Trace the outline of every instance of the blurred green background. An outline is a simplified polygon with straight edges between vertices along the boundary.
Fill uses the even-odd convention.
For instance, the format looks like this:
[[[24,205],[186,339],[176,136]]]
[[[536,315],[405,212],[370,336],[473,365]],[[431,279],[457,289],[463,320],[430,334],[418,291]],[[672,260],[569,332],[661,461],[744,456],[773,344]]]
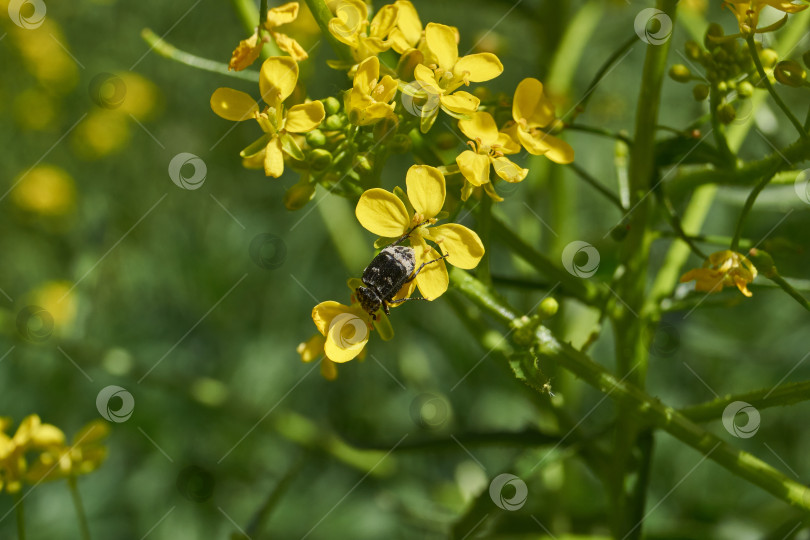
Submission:
[[[147,26],[179,48],[223,63],[246,32],[230,2],[84,1],[49,3],[42,27],[22,30],[3,15],[0,31],[0,143],[3,149],[0,223],[0,414],[19,420],[33,412],[71,434],[98,415],[95,397],[109,384],[124,387],[136,402],[132,418],[112,425],[107,463],[79,481],[94,539],[226,538],[266,513],[251,538],[534,538],[608,534],[606,494],[568,442],[543,444],[540,433],[558,433],[545,400],[539,399],[473,341],[447,301],[409,304],[393,313],[394,341],[371,340],[366,361],[341,365],[337,381],[324,381],[315,364],[301,364],[295,347],[315,332],[309,311],[322,300],[348,301],[346,278],[359,275],[369,260],[373,238],[354,222],[349,202],[317,192],[314,203],[297,212],[285,211],[281,196],[297,180],[291,171],[278,180],[242,168],[237,153],[259,135],[254,123],[234,126],[212,114],[207,101],[215,88],[226,85],[257,95],[256,85],[177,64],[151,51],[139,34]],[[668,312],[653,347],[647,391],[675,407],[697,403],[720,395],[809,378],[807,314],[780,291],[756,282],[750,301],[733,291],[710,298],[696,312]],[[556,82],[558,114],[577,103],[600,64],[633,33],[634,17],[648,2],[554,0],[417,2],[422,20],[459,26],[462,52],[476,46],[499,54],[506,71],[489,87],[509,93],[526,76]],[[781,538],[802,533],[802,515],[715,465],[672,439],[658,433],[645,528],[647,538]],[[597,279],[608,279],[616,265],[617,243],[607,233],[622,217],[569,171],[523,155],[532,172],[496,209],[528,240],[556,259],[565,244],[581,238],[597,246],[602,257]],[[763,194],[744,233],[755,242],[764,237],[784,276],[806,277],[808,209],[786,185]],[[809,481],[807,420],[810,404],[763,411],[760,431],[751,439],[734,439],[716,421],[710,429],[800,481]],[[613,130],[631,130],[644,47],[640,41],[600,84],[580,122]],[[45,483],[25,497],[29,538],[78,539],[80,535],[65,483]],[[611,401],[562,372],[553,374],[552,391],[587,433],[609,433],[615,410]],[[333,54],[304,19],[290,32],[313,50],[301,73],[313,99],[336,95],[348,86],[346,76],[324,65]],[[578,164],[615,190],[612,141],[570,131]],[[675,27],[671,64],[691,34],[705,29],[704,15],[732,32],[737,22],[718,2],[682,2],[689,15]],[[754,159],[794,137],[775,107],[761,112],[741,154]],[[680,129],[704,112],[686,86],[666,81],[660,122]],[[525,480],[530,494],[522,510],[508,513],[494,506],[487,493],[490,481],[504,471]],[[594,327],[595,313],[562,298],[562,311],[552,322],[552,329],[580,346]],[[183,151],[202,158],[208,171],[200,189],[180,190],[166,172],[172,158]],[[704,232],[729,235],[747,191],[722,189]],[[29,305],[43,306],[54,319],[53,334],[36,343],[22,338],[17,317]],[[495,275],[543,280],[497,244],[492,251]],[[112,108],[99,106],[98,88],[112,73],[125,85],[125,97]],[[527,311],[549,291],[501,287],[512,303]],[[0,495],[0,538],[16,537],[11,496]],[[596,360],[612,368],[612,338],[607,330],[591,350]],[[389,162],[385,188],[401,182],[410,160]],[[279,249],[251,257],[250,242],[269,233]],[[665,238],[654,245],[654,268],[670,243]],[[582,33],[564,37],[563,32],[578,17]],[[785,91],[786,100],[800,107],[802,95]]]

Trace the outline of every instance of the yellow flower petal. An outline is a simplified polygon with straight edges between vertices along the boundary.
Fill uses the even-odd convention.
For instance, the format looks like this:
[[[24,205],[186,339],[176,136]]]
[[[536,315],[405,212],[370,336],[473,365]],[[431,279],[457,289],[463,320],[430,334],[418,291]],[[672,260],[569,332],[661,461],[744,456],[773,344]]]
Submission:
[[[299,2],[289,2],[280,6],[272,8],[268,10],[265,25],[266,29],[271,30],[276,27],[292,22],[297,18],[299,10]]]
[[[327,331],[324,352],[331,361],[341,363],[354,359],[364,348],[369,338],[370,331],[367,320],[350,311],[336,315],[331,321]]]
[[[450,95],[441,95],[441,104],[451,111],[460,114],[465,114],[470,115],[476,111],[480,103],[479,99],[470,93],[463,91],[458,91]]]
[[[480,139],[484,145],[489,146],[497,143],[499,138],[499,134],[497,126],[492,116],[486,112],[476,112],[471,115],[469,119],[463,119],[458,122],[459,129],[471,140]]]
[[[435,73],[423,64],[418,64],[414,70],[414,77],[422,86],[425,91],[429,91],[433,94],[440,94],[441,91],[435,78]]]
[[[374,188],[364,192],[361,196],[355,211],[356,217],[364,228],[379,236],[393,238],[401,236],[408,230],[410,223],[410,218],[405,206],[397,196],[381,188]]]
[[[321,335],[326,336],[331,322],[336,316],[347,311],[349,307],[334,301],[326,301],[320,303],[313,308],[311,315],[314,322]]]
[[[462,225],[454,223],[450,223],[430,228],[428,238],[437,243],[444,254],[449,254],[446,261],[454,266],[464,269],[472,269],[477,266],[484,254],[484,247],[478,235],[470,229]]]
[[[300,356],[303,363],[308,363],[318,358],[324,354],[324,348],[325,338],[320,334],[315,334],[308,340],[299,344],[296,349],[296,351]]]
[[[397,21],[398,9],[395,5],[385,5],[376,13],[371,22],[369,28],[369,36],[373,38],[385,38],[390,33]]]
[[[281,142],[279,136],[274,136],[268,143],[265,149],[264,164],[264,168],[266,176],[277,178],[283,174],[284,168],[284,162]]]
[[[398,13],[396,26],[389,35],[389,39],[392,43],[392,48],[397,52],[401,54],[416,46],[421,37],[422,31],[422,24],[415,8],[411,2],[407,0],[398,0],[393,4],[397,7]]]
[[[300,62],[308,58],[308,54],[304,48],[293,38],[285,34],[277,32],[271,32],[274,40],[280,49],[290,55],[296,62]]]
[[[65,435],[60,429],[55,426],[48,424],[42,424],[33,434],[31,442],[36,446],[41,448],[44,447],[58,445],[62,444],[65,440]]]
[[[492,158],[492,164],[497,175],[504,180],[511,183],[519,182],[525,179],[528,173],[528,170],[520,167],[506,157],[499,157],[495,158]]]
[[[519,142],[515,141],[507,132],[500,132],[496,143],[501,151],[505,154],[514,154],[520,152],[520,146]],[[517,125],[513,123],[513,127]]]
[[[490,158],[486,155],[479,154],[470,150],[466,150],[456,157],[456,162],[462,174],[466,180],[475,186],[480,186],[489,181],[490,163]]]
[[[542,132],[538,132],[533,135],[522,129],[518,129],[517,134],[521,143],[528,152],[534,155],[544,155],[556,163],[564,164],[571,163],[574,159],[574,152],[568,143],[549,134]]]
[[[426,265],[415,278],[416,283],[423,297],[429,300],[434,300],[446,292],[449,284],[449,277],[444,260],[440,260]],[[422,263],[438,259],[441,255],[434,249],[428,246],[422,241],[421,245],[418,244],[414,247],[416,254],[417,269]]]
[[[298,79],[299,68],[294,59],[290,57],[281,56],[279,57],[270,57],[263,62],[260,74],[260,90],[263,101],[269,105],[274,106],[283,101],[292,94]]]
[[[425,33],[427,46],[430,51],[435,57],[440,68],[446,71],[452,71],[458,59],[458,48],[455,33],[451,27],[445,25],[434,23],[428,23],[425,29]]]
[[[241,41],[232,53],[228,68],[230,70],[240,71],[251,65],[259,56],[264,43],[259,38],[257,30],[253,35],[246,39]]]
[[[467,82],[482,82],[490,80],[500,75],[503,71],[503,66],[499,59],[493,53],[479,53],[466,56],[459,59],[453,68],[453,72],[455,76]]]
[[[324,104],[320,101],[313,101],[308,103],[295,105],[288,110],[284,126],[286,131],[296,133],[306,133],[316,128],[323,120],[325,116]]]
[[[435,217],[443,208],[446,192],[446,185],[444,176],[437,168],[426,165],[415,165],[410,167],[406,175],[407,195],[415,211],[427,219]]]
[[[372,96],[376,101],[386,103],[390,102],[394,97],[398,88],[398,84],[396,80],[389,75],[385,75],[379,82],[376,88],[372,92]]]
[[[360,63],[357,68],[353,81],[353,88],[365,94],[370,94],[379,76],[379,60],[376,56],[372,56]]]
[[[320,372],[323,377],[327,380],[332,381],[336,380],[338,375],[337,368],[337,364],[325,357],[321,362],[320,367]]]
[[[252,117],[259,109],[257,103],[252,97],[245,93],[240,91],[228,88],[217,88],[211,97],[210,102],[212,110],[219,116],[225,119],[233,121],[242,121]]]
[[[539,80],[532,78],[526,78],[519,83],[514,95],[512,114],[515,121],[520,122],[522,118],[528,123],[528,127],[545,127],[552,123],[555,117],[553,106],[550,101],[543,95],[543,85]]]

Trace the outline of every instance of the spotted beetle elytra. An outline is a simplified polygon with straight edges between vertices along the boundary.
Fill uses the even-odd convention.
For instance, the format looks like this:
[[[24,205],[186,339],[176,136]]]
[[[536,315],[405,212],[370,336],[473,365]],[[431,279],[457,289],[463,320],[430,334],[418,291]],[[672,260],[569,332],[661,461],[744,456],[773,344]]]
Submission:
[[[358,287],[355,291],[362,308],[376,320],[376,313],[381,306],[386,315],[390,315],[389,306],[402,303],[413,298],[393,299],[402,287],[413,280],[426,265],[439,261],[449,256],[449,252],[436,259],[422,263],[417,270],[416,265],[415,251],[412,247],[399,245],[418,227],[423,223],[419,223],[412,228],[404,235],[395,242],[387,246],[371,261],[362,274],[362,281],[365,286]]]

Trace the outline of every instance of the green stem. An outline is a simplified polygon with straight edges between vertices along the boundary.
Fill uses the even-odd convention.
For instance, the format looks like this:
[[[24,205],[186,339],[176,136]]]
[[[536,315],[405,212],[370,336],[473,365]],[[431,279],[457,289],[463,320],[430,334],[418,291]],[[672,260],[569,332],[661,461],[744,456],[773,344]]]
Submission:
[[[716,144],[724,159],[728,166],[732,168],[736,162],[736,158],[734,154],[730,149],[726,138],[724,125],[720,122],[718,115],[720,103],[720,95],[714,84],[710,91],[710,110],[712,130]]]
[[[627,377],[620,378],[610,373],[607,369],[567,343],[559,341],[546,327],[540,326],[535,332],[533,342],[527,348],[535,352],[545,360],[554,362],[615,401],[634,404],[629,410],[640,419],[643,427],[662,429],[683,443],[697,450],[707,459],[711,459],[737,476],[759,487],[791,505],[810,511],[810,489],[786,476],[771,466],[752,455],[736,448],[705,429],[677,410],[664,404],[660,399],[651,396],[630,382]],[[466,272],[453,268],[450,273],[451,283],[477,306],[507,325],[519,328],[523,323],[514,309],[495,296],[482,284]]]
[[[144,28],[141,32],[142,38],[159,54],[164,57],[194,68],[256,83],[259,81],[259,73],[252,71],[228,71],[228,64],[200,57],[179,49],[162,39],[149,28]]]
[[[769,388],[762,389],[735,395],[729,395],[704,403],[683,408],[678,412],[694,422],[707,422],[721,419],[723,412],[728,405],[736,401],[742,401],[750,404],[759,410],[772,407],[790,405],[810,400],[810,381],[802,381]]]
[[[613,131],[603,128],[581,124],[571,123],[564,126],[565,130],[579,131],[593,134],[622,141],[628,145],[632,144],[632,140],[626,135],[622,133]]]
[[[541,273],[553,281],[560,282],[564,291],[585,303],[591,305],[598,304],[601,300],[602,294],[594,283],[577,277],[560,268],[533,247],[527,243],[510,229],[503,221],[493,215],[492,222],[492,232],[514,254],[533,266]]]
[[[328,26],[329,22],[334,16],[327,6],[324,0],[306,0],[307,5],[326,39],[334,51],[342,61],[354,64],[355,62],[351,52],[349,48],[338,40],[330,32]]]
[[[269,518],[273,510],[281,499],[286,493],[296,477],[307,462],[307,454],[305,453],[295,464],[291,466],[271,491],[261,506],[246,527],[245,532],[249,538],[255,538],[261,534],[265,524]]]
[[[488,285],[492,285],[491,268],[491,255],[490,251],[491,247],[492,211],[492,199],[485,193],[482,197],[477,214],[476,232],[480,237],[485,249],[484,255],[476,270],[479,279]]]
[[[572,170],[589,185],[595,189],[606,198],[624,214],[626,211],[619,198],[581,167],[575,163],[572,162],[567,166]]]
[[[772,85],[765,72],[757,51],[753,35],[749,35],[746,39],[749,51],[764,85],[773,99],[799,133],[801,137],[806,139],[808,135],[803,126],[790,110],[775,90]]]
[[[71,475],[66,479],[70,490],[80,528],[82,540],[91,540],[89,525],[83,503],[78,489],[76,476]]]
[[[266,0],[263,0],[263,4],[260,9],[257,9],[254,0],[232,0],[232,3],[242,23],[244,29],[246,33],[251,34],[259,27],[261,37],[262,26],[266,16],[267,10]],[[264,44],[261,55],[262,59],[272,56],[279,56],[284,54],[272,39]]]
[[[14,505],[18,536],[18,540],[26,540],[25,521],[24,498],[17,492],[14,496],[15,505]]]
[[[810,302],[805,298],[783,278],[777,274],[770,276],[771,275],[765,276],[775,283],[799,303],[799,304],[810,312]]]
[[[735,252],[739,250],[739,245],[744,223],[758,196],[771,181],[776,172],[774,169],[773,173],[764,176],[760,182],[756,185],[747,198],[741,211],[735,228],[735,232],[730,245],[730,250]]]

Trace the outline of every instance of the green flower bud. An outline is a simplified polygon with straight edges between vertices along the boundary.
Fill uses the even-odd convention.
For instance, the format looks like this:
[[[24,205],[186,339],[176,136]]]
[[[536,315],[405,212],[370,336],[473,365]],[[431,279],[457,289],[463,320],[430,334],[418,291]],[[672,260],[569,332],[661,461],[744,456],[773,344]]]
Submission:
[[[710,38],[714,37],[718,38],[724,36],[724,32],[722,26],[716,23],[711,23],[708,28],[704,37],[704,46],[710,50],[714,49],[718,44]]]
[[[778,62],[774,68],[774,76],[777,81],[787,86],[796,87],[800,87],[803,85],[806,78],[806,73],[796,61],[790,60]]]
[[[302,209],[314,196],[315,192],[315,186],[309,182],[303,181],[295,184],[286,191],[283,199],[284,207],[291,211]]]
[[[737,89],[738,95],[742,98],[748,98],[752,96],[754,92],[754,86],[748,81],[742,81],[737,85]]]
[[[771,49],[765,49],[759,52],[760,59],[764,67],[768,68],[773,67],[777,63],[778,59],[778,54],[775,50]]]
[[[399,154],[408,152],[412,146],[412,142],[409,136],[404,134],[396,134],[393,138],[390,144],[390,149],[395,153]]]
[[[696,101],[702,101],[708,97],[709,97],[709,87],[704,84],[696,84],[694,88],[692,88],[692,97],[694,97]]]
[[[729,124],[735,120],[736,116],[736,111],[732,105],[728,103],[724,103],[717,107],[717,117],[719,121],[723,124]]]
[[[353,166],[356,171],[362,174],[365,173],[365,174],[370,173],[373,169],[373,165],[367,155],[363,154],[357,154],[353,160]]]
[[[325,122],[325,126],[327,130],[331,130],[333,131],[340,130],[344,127],[345,123],[345,118],[341,117],[342,116],[336,114],[332,114],[326,118]]]
[[[308,145],[314,148],[322,146],[326,143],[326,138],[322,131],[318,129],[314,129],[306,134],[305,138]]]
[[[694,41],[687,41],[685,45],[685,50],[687,57],[693,60],[698,60],[701,58],[702,52],[700,45]]]
[[[760,249],[753,248],[749,251],[748,256],[760,274],[766,277],[774,277],[778,275],[778,272],[773,259],[768,253]]]
[[[545,320],[550,318],[554,316],[557,312],[559,308],[559,305],[556,299],[552,297],[548,297],[542,301],[537,309],[537,313],[541,320]]]
[[[690,81],[692,76],[691,72],[688,67],[682,64],[675,64],[670,68],[669,72],[669,76],[674,80],[678,82],[684,83]]]
[[[324,109],[327,115],[333,115],[337,113],[340,109],[341,104],[337,98],[331,96],[323,100]]]
[[[316,171],[321,171],[329,167],[332,163],[333,156],[328,150],[322,149],[314,149],[310,154],[309,159],[312,169]]]
[[[728,86],[726,81],[719,81],[715,86],[718,92],[722,94],[724,94],[728,92]]]

